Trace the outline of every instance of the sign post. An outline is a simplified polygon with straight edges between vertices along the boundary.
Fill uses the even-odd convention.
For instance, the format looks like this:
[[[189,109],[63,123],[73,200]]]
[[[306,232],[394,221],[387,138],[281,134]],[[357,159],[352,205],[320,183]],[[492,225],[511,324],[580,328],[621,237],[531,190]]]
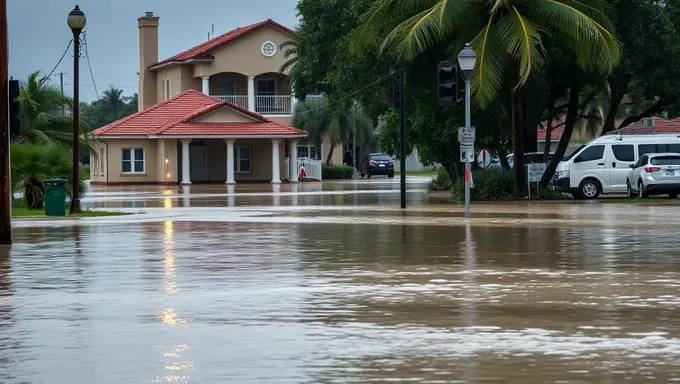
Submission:
[[[486,169],[490,166],[491,162],[491,156],[488,150],[484,149],[481,149],[477,156],[477,163],[480,168],[483,169],[484,175],[484,177],[486,173]]]
[[[527,169],[527,181],[529,192],[529,198],[531,198],[530,193],[530,186],[533,182],[537,183],[537,193],[540,198],[540,194],[538,184],[540,181],[547,168],[546,163],[530,163],[526,165]]]
[[[476,133],[475,128],[466,124],[466,127],[458,128],[458,138],[460,145],[461,162],[465,163],[465,217],[470,218],[470,199],[471,169],[471,165],[475,160],[475,156],[474,145]],[[469,118],[466,114],[466,123],[469,123],[468,118]]]

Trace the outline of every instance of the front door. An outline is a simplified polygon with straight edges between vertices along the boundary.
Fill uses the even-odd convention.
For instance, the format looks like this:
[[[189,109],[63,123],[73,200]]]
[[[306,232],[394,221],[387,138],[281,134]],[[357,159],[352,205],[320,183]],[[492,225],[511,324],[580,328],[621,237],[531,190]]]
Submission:
[[[631,170],[630,165],[636,161],[633,144],[613,144],[611,147],[611,151],[607,165],[609,172],[611,193],[624,193],[627,191],[627,187],[626,183],[628,174]]]
[[[207,182],[207,148],[203,146],[190,146],[190,182]]]

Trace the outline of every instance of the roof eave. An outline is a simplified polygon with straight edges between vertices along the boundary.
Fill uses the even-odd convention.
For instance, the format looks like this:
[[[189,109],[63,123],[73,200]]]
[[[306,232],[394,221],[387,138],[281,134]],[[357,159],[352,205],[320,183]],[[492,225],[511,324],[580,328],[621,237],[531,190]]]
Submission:
[[[214,61],[214,56],[205,56],[203,57],[195,58],[191,58],[184,60],[173,60],[162,62],[157,63],[152,65],[148,67],[148,70],[154,70],[174,65],[178,65],[190,63],[201,62],[210,62]]]

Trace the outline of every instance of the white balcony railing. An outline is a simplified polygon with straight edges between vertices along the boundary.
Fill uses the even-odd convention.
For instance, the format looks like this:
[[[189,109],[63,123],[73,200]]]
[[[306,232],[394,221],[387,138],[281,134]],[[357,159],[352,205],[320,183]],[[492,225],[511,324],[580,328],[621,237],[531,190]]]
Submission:
[[[283,96],[278,96],[255,96],[255,109],[257,113],[264,114],[291,114],[291,95]]]
[[[214,98],[215,97],[222,100],[230,102],[244,109],[248,109],[248,96],[246,95],[214,95]]]

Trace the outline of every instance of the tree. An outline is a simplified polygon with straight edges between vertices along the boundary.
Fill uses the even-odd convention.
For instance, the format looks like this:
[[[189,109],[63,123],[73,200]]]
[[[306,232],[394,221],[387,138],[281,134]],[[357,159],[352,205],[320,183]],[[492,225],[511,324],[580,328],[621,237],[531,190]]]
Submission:
[[[523,88],[547,58],[542,41],[549,39],[574,55],[577,63],[584,69],[608,74],[618,63],[620,55],[618,42],[614,35],[614,28],[605,5],[599,0],[578,1],[548,0],[498,0],[488,1],[466,0],[383,0],[375,2],[369,11],[365,13],[353,37],[359,46],[381,40],[381,49],[393,48],[402,59],[411,60],[442,40],[450,42],[450,53],[458,52],[466,41],[471,41],[478,57],[476,67],[472,76],[472,86],[478,106],[485,108],[500,96],[503,90],[510,89],[507,104],[512,111],[513,149],[516,154],[524,153],[524,131]],[[523,156],[515,156],[515,196],[523,196],[525,189]]]
[[[294,113],[292,124],[298,128],[308,132],[308,141],[315,144],[317,157],[320,156],[323,139],[327,137],[330,145],[330,149],[325,163],[330,165],[335,146],[346,144],[351,134],[356,131],[358,144],[363,145],[368,144],[372,138],[373,124],[360,108],[355,106],[347,110],[331,105],[327,99],[315,99],[297,103]]]
[[[133,113],[137,112],[137,93],[130,97],[123,96],[123,91],[112,86],[104,91],[101,98],[90,103],[81,103],[81,119],[86,122],[89,127],[93,128],[98,128],[127,116]]]
[[[72,155],[69,149],[57,143],[48,142],[44,143],[16,143],[11,145],[11,180],[13,192],[22,192],[28,208],[33,209],[39,209],[43,207],[44,201],[44,191],[43,182],[50,178],[60,178],[68,180],[67,189],[67,195],[72,197]],[[87,175],[81,174],[79,188],[83,195],[87,190],[87,186],[84,181]]]
[[[21,141],[35,143],[57,143],[71,149],[73,140],[73,117],[64,113],[64,105],[70,110],[72,103],[71,99],[61,94],[60,90],[50,83],[48,77],[41,77],[39,71],[30,74],[26,82],[20,83],[19,110],[19,117],[21,124]],[[85,134],[89,132],[87,124],[81,124],[81,133]]]

